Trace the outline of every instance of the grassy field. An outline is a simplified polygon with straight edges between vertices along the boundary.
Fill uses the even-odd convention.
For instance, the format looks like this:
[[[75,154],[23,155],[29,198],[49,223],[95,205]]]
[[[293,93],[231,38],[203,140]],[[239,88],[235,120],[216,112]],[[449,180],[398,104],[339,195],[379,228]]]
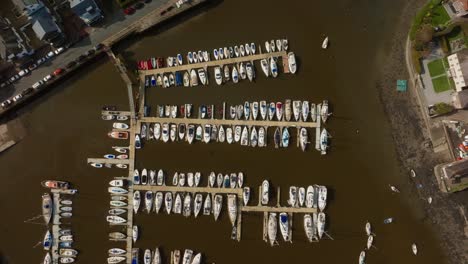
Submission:
[[[445,74],[444,62],[443,59],[438,59],[440,60],[435,60],[429,63],[428,62],[429,73],[431,77],[434,77],[443,74]]]
[[[457,26],[453,28],[453,30],[449,33],[444,36],[448,39],[446,40],[453,41],[462,38],[464,38],[464,33],[461,27],[459,26]]]
[[[450,90],[451,88],[449,81],[447,77],[448,76],[443,76],[439,77],[432,79],[432,81],[434,88],[435,92],[438,93]]]
[[[445,25],[450,19],[450,18],[445,9],[441,4],[437,4],[432,10],[432,20],[431,22],[433,26]]]

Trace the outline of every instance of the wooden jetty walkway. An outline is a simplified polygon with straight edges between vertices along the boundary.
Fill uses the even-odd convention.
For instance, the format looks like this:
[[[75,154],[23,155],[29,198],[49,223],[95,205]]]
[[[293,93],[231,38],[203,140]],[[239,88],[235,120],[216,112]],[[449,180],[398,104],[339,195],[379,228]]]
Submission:
[[[320,128],[320,123],[316,122],[290,121],[283,121],[261,120],[256,120],[234,119],[212,119],[190,118],[170,118],[148,117],[144,117],[139,120],[140,123],[163,123],[188,124],[196,124],[205,125],[207,124],[220,126],[218,125],[233,126],[231,125],[247,126],[262,126],[267,127],[271,126],[288,127],[293,127]]]
[[[160,68],[148,70],[139,70],[140,76],[140,80],[145,81],[145,76],[149,75],[153,75],[181,71],[187,71],[193,69],[212,67],[223,65],[232,64],[236,64],[242,62],[252,61],[264,59],[272,57],[287,57],[287,51],[278,51],[280,52],[262,53],[257,54],[219,60],[211,60],[207,62],[203,62],[188,64],[179,65],[177,66]],[[187,61],[184,57],[184,61],[187,62]]]
[[[115,159],[97,158],[88,158],[87,161],[89,163],[94,163],[107,164],[111,164],[113,165],[120,164],[128,165],[132,162],[128,159]]]
[[[134,190],[150,191],[157,192],[159,191],[164,192],[183,192],[200,193],[223,194],[236,194],[241,197],[243,192],[242,188],[228,188],[206,187],[199,187],[177,186],[170,186],[164,185],[160,186],[154,185],[133,185]]]

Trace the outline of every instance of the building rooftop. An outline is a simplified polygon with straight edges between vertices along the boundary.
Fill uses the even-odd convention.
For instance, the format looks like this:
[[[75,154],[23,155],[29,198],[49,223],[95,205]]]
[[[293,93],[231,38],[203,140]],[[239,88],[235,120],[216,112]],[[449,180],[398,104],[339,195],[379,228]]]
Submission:
[[[80,17],[85,23],[89,25],[97,21],[103,17],[101,11],[97,5],[94,1],[95,0],[69,0],[70,4],[70,7],[74,13]]]
[[[450,74],[453,79],[457,91],[459,92],[463,90],[463,88],[467,86],[468,82],[468,49],[465,49],[459,52],[448,56],[447,59],[449,64],[450,70]]]
[[[32,28],[37,36],[41,40],[46,40],[56,35],[61,32],[60,28],[56,24],[52,16],[47,9],[42,3],[38,3],[40,4],[35,4],[27,6],[25,10],[27,14],[32,25]]]

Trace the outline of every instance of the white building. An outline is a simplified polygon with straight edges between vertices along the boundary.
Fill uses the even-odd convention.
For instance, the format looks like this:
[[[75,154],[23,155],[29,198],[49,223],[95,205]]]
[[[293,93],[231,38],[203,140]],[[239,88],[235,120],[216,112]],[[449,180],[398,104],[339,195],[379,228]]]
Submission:
[[[452,77],[455,84],[456,91],[459,92],[463,90],[467,86],[468,82],[468,50],[465,49],[457,53],[451,55],[447,57],[448,60],[450,77]]]

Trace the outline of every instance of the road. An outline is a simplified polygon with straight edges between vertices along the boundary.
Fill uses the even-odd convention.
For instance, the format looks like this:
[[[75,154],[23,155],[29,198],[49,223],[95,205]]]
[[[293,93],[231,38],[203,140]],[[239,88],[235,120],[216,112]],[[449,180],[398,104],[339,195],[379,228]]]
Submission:
[[[122,14],[107,15],[105,24],[91,29],[88,37],[80,41],[56,57],[37,68],[28,75],[24,77],[14,84],[4,88],[0,92],[0,102],[15,95],[32,86],[36,82],[52,72],[58,68],[64,68],[69,62],[74,60],[89,50],[93,48],[96,44],[100,43],[133,23],[147,15],[157,8],[171,1],[169,0],[151,0],[153,1],[145,5],[145,7],[136,11],[133,15],[127,16]]]

